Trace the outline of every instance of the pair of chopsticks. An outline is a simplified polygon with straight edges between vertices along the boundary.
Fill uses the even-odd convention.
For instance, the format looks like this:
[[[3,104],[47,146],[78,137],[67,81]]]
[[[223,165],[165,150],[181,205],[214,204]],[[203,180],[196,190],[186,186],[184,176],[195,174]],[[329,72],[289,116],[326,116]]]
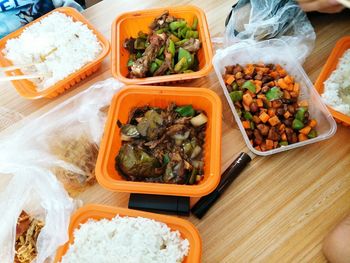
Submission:
[[[26,79],[34,79],[41,78],[47,76],[44,74],[31,74],[27,75],[23,75],[11,76],[0,77],[0,82],[5,81],[19,80]],[[27,64],[29,65],[12,66],[0,68],[0,72],[4,72],[11,71],[28,67],[35,65],[33,64]]]

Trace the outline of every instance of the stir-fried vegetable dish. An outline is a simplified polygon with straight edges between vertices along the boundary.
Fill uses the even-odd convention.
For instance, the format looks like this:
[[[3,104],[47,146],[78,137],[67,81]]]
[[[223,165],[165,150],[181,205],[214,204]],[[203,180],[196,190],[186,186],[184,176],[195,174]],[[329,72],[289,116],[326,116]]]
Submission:
[[[269,64],[262,64],[249,64],[245,66],[238,65],[227,66],[224,77],[225,83],[233,103],[241,119],[243,125],[252,145],[259,151],[265,151],[314,138],[318,136],[315,128],[317,124],[316,120],[310,118],[307,101],[298,101],[300,90],[300,84],[279,65]]]
[[[128,123],[122,124],[118,121],[121,132],[122,145],[116,158],[115,166],[117,170],[126,180],[179,184],[194,184],[202,179],[204,162],[203,161],[206,126],[207,118],[204,112],[195,109],[190,105],[178,106],[172,102],[166,109],[157,108],[148,106],[136,108],[130,113]]]
[[[167,10],[161,16],[157,17],[149,27],[151,31],[149,34],[140,31],[136,38],[131,37],[124,41],[124,47],[130,52],[130,57],[127,64],[130,78],[139,78],[191,72],[198,70],[198,64],[197,51],[200,49],[201,43],[199,39],[199,34],[197,30],[198,24],[197,16],[193,18],[192,25],[189,25],[184,19],[172,17]]]

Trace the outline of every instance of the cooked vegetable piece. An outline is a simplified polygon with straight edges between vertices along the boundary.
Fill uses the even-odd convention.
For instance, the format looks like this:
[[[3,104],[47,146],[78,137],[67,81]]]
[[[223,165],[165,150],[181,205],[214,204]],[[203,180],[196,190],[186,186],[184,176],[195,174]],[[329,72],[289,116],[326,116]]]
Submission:
[[[192,29],[195,30],[197,29],[198,23],[198,18],[195,16],[194,16],[192,25]]]
[[[229,94],[231,98],[232,101],[234,102],[241,101],[243,97],[243,91],[234,91]]]
[[[195,112],[195,111],[192,106],[193,105],[185,105],[187,106],[182,106],[175,109],[175,111],[181,115],[183,117],[187,117],[194,116]]]
[[[303,122],[305,118],[305,114],[307,111],[307,109],[303,107],[301,107],[301,109],[300,107],[296,113],[295,118],[301,121],[302,122]]]
[[[204,124],[208,121],[207,117],[202,113],[200,113],[200,114],[194,117],[190,120],[191,124],[196,127],[200,126]]]
[[[266,96],[267,100],[271,101],[279,99],[281,99],[283,95],[283,93],[278,87],[274,87],[270,89],[266,94]]]
[[[303,122],[298,119],[294,119],[292,124],[292,128],[295,130],[301,130],[304,126]]]
[[[256,91],[256,86],[251,81],[247,81],[243,84],[242,88],[245,89],[247,89],[253,93],[257,92]]]
[[[186,25],[186,21],[182,20],[178,20],[180,21],[175,21],[170,23],[169,26],[171,31],[174,31],[185,26]]]

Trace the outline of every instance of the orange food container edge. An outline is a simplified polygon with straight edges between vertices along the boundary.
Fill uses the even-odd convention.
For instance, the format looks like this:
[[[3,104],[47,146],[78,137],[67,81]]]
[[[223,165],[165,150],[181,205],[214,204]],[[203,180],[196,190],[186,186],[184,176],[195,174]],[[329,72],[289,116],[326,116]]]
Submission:
[[[75,9],[70,7],[60,7],[29,23],[23,27],[8,35],[0,40],[0,65],[4,67],[14,65],[2,55],[1,52],[7,41],[8,40],[20,36],[23,31],[28,27],[40,21],[54,12],[60,12],[72,18],[76,21],[80,21],[88,27],[96,36],[102,47],[102,50],[98,57],[93,61],[87,64],[80,69],[73,73],[68,76],[51,87],[40,92],[36,91],[31,94],[27,90],[20,88],[19,83],[22,83],[28,80],[11,81],[20,95],[28,99],[35,99],[44,97],[51,98],[56,96],[68,89],[97,70],[101,64],[103,60],[108,54],[110,50],[110,44],[108,40],[81,14]],[[16,75],[23,75],[20,70],[15,70]],[[6,75],[12,76],[11,72],[6,72]]]
[[[120,91],[114,96],[109,110],[103,137],[100,148],[95,170],[98,183],[106,189],[114,191],[129,192],[149,194],[174,195],[181,196],[187,196],[198,197],[206,195],[213,191],[220,181],[221,157],[221,133],[222,125],[221,120],[222,106],[221,101],[217,94],[213,91],[205,88],[177,87],[147,86],[129,86]],[[212,127],[210,137],[211,143],[209,148],[210,154],[209,160],[210,164],[210,178],[206,183],[195,185],[181,185],[141,182],[134,182],[123,180],[119,180],[113,179],[108,173],[107,168],[107,162],[108,154],[111,150],[111,144],[109,141],[113,135],[113,130],[116,124],[113,121],[113,114],[115,114],[117,105],[116,106],[117,99],[125,96],[129,92],[133,92],[138,93],[159,95],[159,92],[166,94],[176,94],[181,95],[181,93],[191,94],[205,94],[206,98],[210,100],[213,106],[212,121],[211,119]]]
[[[322,70],[315,83],[315,87],[321,96],[322,92],[323,94],[324,88],[324,83],[328,78],[330,75],[336,68],[340,59],[345,51],[350,48],[350,36],[346,36],[346,37],[341,38],[336,44],[326,62]],[[348,116],[335,110],[330,106],[327,105],[328,108],[332,115],[337,121],[337,122],[342,124],[345,126],[350,126],[350,116]]]
[[[89,218],[98,219],[106,218],[111,219],[118,214],[121,216],[142,217],[152,219],[166,224],[173,230],[178,230],[183,238],[188,239],[190,244],[189,255],[185,258],[184,263],[189,263],[200,262],[202,251],[202,242],[197,228],[189,221],[176,217],[158,214],[123,208],[94,204],[88,204],[77,210],[71,218],[68,231],[69,237],[69,241],[67,242],[57,250],[54,263],[56,263],[60,261],[62,257],[67,251],[69,244],[72,244],[74,240],[73,234],[75,229],[79,227],[79,225],[86,222]]]
[[[208,75],[212,68],[212,61],[213,53],[210,35],[206,18],[205,13],[199,8],[190,4],[185,6],[180,6],[159,8],[136,11],[128,12],[124,13],[120,15],[113,21],[112,25],[111,44],[112,42],[111,63],[112,63],[111,67],[112,75],[117,79],[128,85],[137,84],[148,84],[166,82],[177,82],[185,80],[189,80],[199,78]],[[167,10],[171,13],[180,9],[185,9],[192,10],[199,13],[201,17],[198,17],[198,23],[200,30],[204,35],[204,39],[201,39],[203,51],[207,58],[206,64],[203,68],[198,71],[191,73],[169,75],[167,76],[152,77],[133,79],[127,78],[122,75],[120,71],[120,52],[121,46],[119,45],[120,33],[118,29],[120,22],[124,19],[135,14],[150,14],[154,13],[154,17],[158,16],[160,12]]]

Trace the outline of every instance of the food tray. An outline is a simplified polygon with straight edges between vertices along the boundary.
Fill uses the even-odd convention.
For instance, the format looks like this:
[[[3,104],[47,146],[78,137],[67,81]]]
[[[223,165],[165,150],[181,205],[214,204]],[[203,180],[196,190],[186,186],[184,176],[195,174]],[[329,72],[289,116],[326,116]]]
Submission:
[[[346,50],[350,49],[350,36],[348,36],[340,39],[336,44],[328,59],[321,72],[317,80],[316,79],[315,87],[319,93],[319,94],[323,94],[324,88],[324,82],[328,79],[331,74],[336,68],[340,58],[341,58]],[[327,106],[329,110],[333,116],[336,120],[338,122],[344,125],[345,126],[350,126],[350,116],[348,116],[342,113],[335,110],[330,106]]]
[[[215,189],[218,184],[220,179],[221,157],[221,118],[222,110],[221,101],[217,94],[209,89],[201,88],[165,87],[157,86],[131,86],[123,89],[114,96],[111,103],[96,165],[96,177],[100,185],[112,191],[152,194],[184,196],[202,196],[208,194]],[[172,102],[181,105],[185,105],[192,104],[194,108],[204,110],[208,118],[204,150],[204,177],[198,184],[192,185],[184,185],[144,182],[135,182],[125,180],[115,169],[115,158],[118,153],[121,146],[120,131],[116,123],[118,119],[123,123],[127,122],[129,113],[133,108],[147,105],[165,108]]]
[[[122,208],[112,207],[100,205],[89,204],[81,208],[72,216],[69,228],[69,241],[57,250],[57,251],[54,263],[58,263],[67,251],[70,244],[74,243],[73,233],[75,229],[79,228],[80,224],[84,223],[91,219],[99,220],[104,218],[111,219],[118,214],[121,216],[142,217],[152,219],[166,224],[173,230],[178,230],[180,233],[182,238],[189,240],[190,247],[188,256],[184,259],[183,263],[189,263],[200,262],[202,250],[202,243],[198,231],[192,223],[180,218],[157,214]]]
[[[204,12],[200,8],[193,6],[178,6],[172,7],[142,10],[124,13],[116,18],[112,25],[112,46],[111,63],[112,74],[114,77],[127,84],[140,84],[184,82],[186,80],[196,79],[208,75],[212,68],[212,58],[213,54],[211,41],[208,26]],[[149,32],[149,26],[156,17],[162,14],[167,9],[171,15],[184,19],[191,24],[194,16],[197,16],[198,20],[198,26],[199,38],[202,43],[202,48],[198,51],[199,71],[189,73],[169,75],[167,76],[151,77],[132,79],[127,77],[128,72],[127,63],[129,56],[129,52],[123,47],[123,43],[126,38],[138,36],[137,35],[139,31]]]
[[[74,21],[79,21],[87,25],[88,28],[94,32],[102,46],[102,50],[99,56],[93,61],[87,64],[79,70],[52,86],[42,91],[37,91],[35,84],[28,80],[21,80],[11,81],[20,95],[28,99],[48,98],[52,98],[57,96],[98,70],[100,67],[103,60],[107,55],[109,53],[110,45],[107,39],[99,32],[92,25],[84,16],[74,9],[67,7],[62,7],[54,10],[39,18],[14,32],[5,37],[0,40],[0,65],[4,67],[13,66],[12,62],[6,59],[2,53],[8,39],[19,37],[24,29],[42,20],[53,12],[60,12],[72,17]],[[9,76],[18,76],[24,74],[19,70],[10,71],[5,73]]]
[[[238,126],[249,149],[255,154],[265,156],[296,148],[323,140],[329,138],[335,134],[337,126],[334,120],[315,89],[310,80],[301,66],[288,51],[288,48],[285,42],[280,40],[268,40],[253,44],[237,44],[217,52],[213,59],[214,68],[224,93]],[[318,124],[316,128],[319,135],[315,138],[263,152],[255,149],[251,144],[240,119],[231,100],[222,76],[225,72],[225,66],[237,64],[236,63],[244,65],[250,63],[261,63],[259,62],[279,64],[287,70],[291,76],[295,77],[296,81],[300,83],[300,91],[299,100],[307,100],[310,106],[309,107],[310,116],[314,119],[316,119]]]

